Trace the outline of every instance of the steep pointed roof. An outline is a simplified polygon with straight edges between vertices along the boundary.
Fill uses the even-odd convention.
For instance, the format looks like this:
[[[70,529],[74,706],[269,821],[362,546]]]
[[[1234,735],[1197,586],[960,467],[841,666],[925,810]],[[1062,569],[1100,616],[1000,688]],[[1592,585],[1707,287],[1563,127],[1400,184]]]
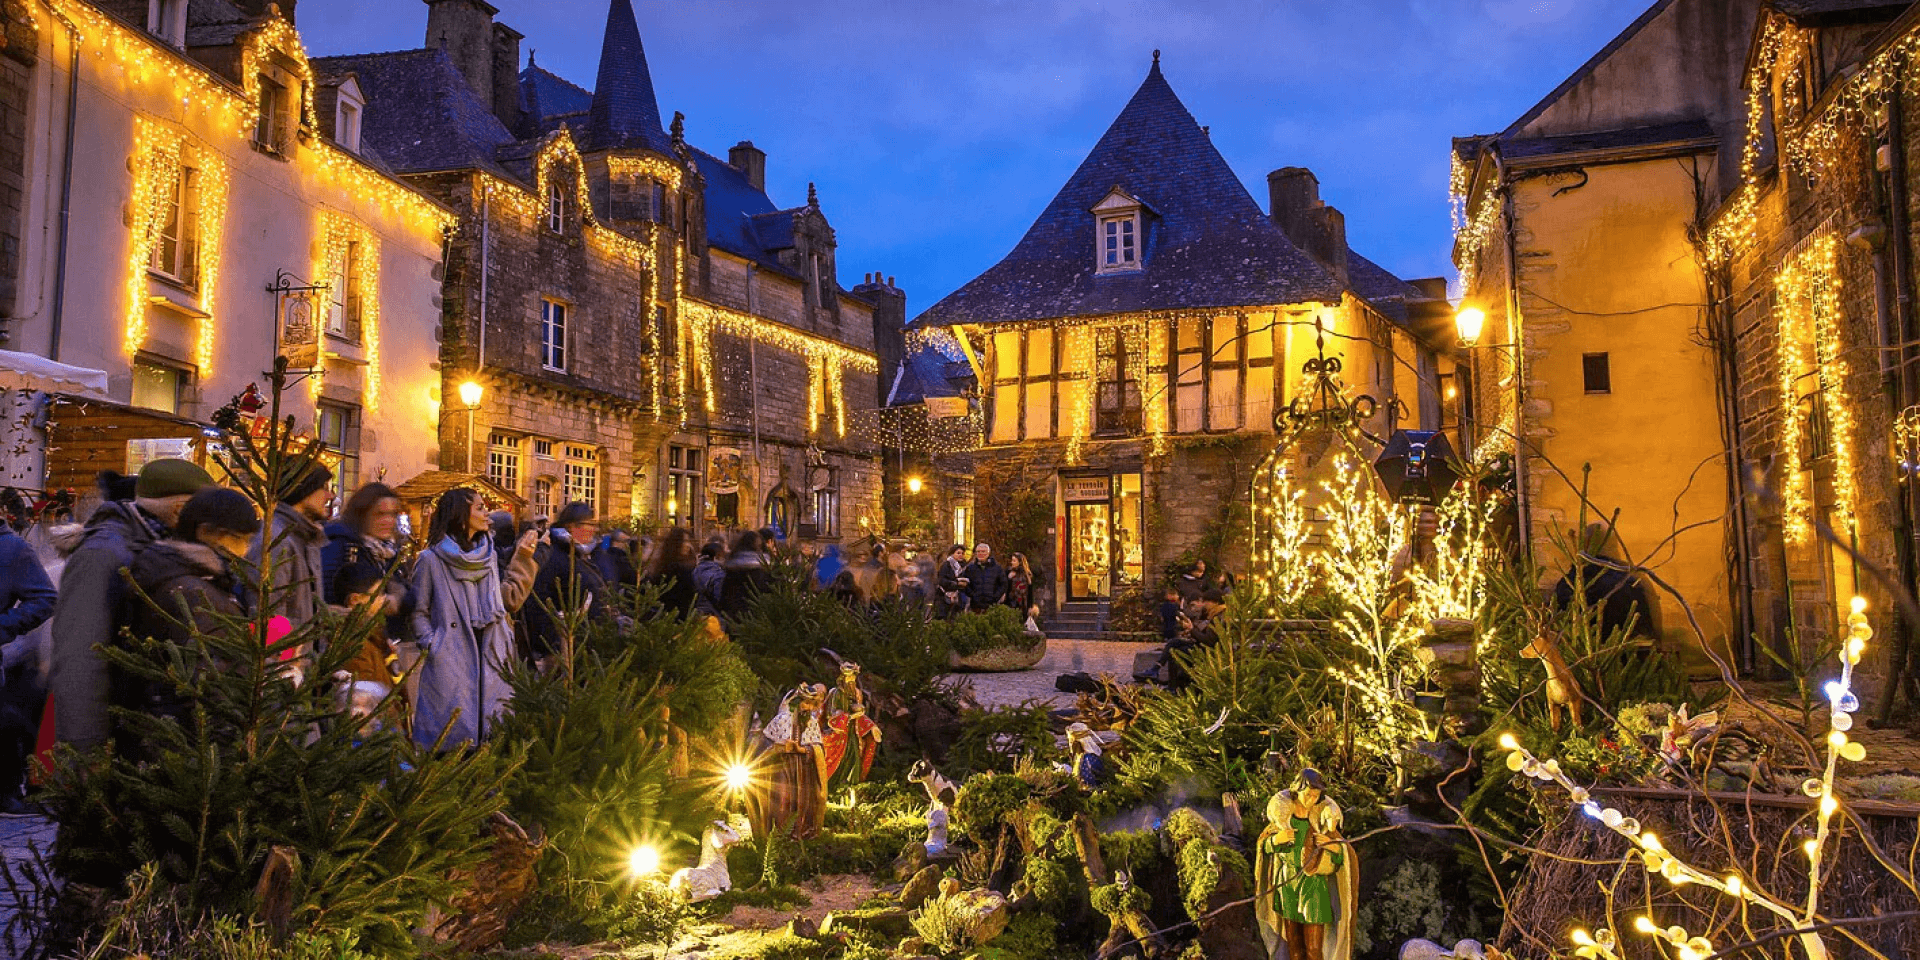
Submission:
[[[1258,205],[1162,76],[1157,57],[1145,80],[1093,149],[1007,257],[920,315],[916,323],[945,324],[1044,319],[1141,311],[1338,301],[1343,291],[1340,281],[1290,242]],[[1117,187],[1146,206],[1142,269],[1124,274],[1096,275],[1094,206]]]
[[[669,148],[631,0],[610,0],[600,60],[589,112],[586,146],[591,149],[643,146],[665,153]]]

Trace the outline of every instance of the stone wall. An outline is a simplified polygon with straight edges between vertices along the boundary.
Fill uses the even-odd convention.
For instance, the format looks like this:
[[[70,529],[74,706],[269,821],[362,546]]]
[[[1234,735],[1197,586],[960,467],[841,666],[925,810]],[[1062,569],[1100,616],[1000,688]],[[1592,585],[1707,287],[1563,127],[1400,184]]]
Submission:
[[[15,316],[19,308],[20,248],[26,185],[25,181],[31,76],[38,57],[38,33],[29,3],[19,0],[8,0],[0,6],[0,71],[0,348],[20,350],[23,346],[12,344],[5,319]]]

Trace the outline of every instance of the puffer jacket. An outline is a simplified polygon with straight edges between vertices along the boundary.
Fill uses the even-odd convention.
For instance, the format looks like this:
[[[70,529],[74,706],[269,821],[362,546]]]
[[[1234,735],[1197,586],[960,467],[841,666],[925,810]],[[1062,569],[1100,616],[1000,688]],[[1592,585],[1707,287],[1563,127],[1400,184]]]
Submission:
[[[227,561],[208,545],[171,539],[154,542],[139,553],[128,573],[138,591],[127,595],[123,617],[129,632],[135,636],[185,646],[193,644],[195,636],[219,630],[224,621],[246,616],[247,611],[237,597],[238,583]],[[168,716],[184,716],[184,706],[173,692],[111,670],[112,703],[120,706]]]
[[[87,521],[84,536],[63,568],[53,620],[50,691],[54,704],[56,739],[85,749],[105,742],[109,732],[107,708],[110,688],[107,666],[96,650],[114,641],[128,590],[122,571],[132,564],[137,552],[160,538],[165,526],[130,502],[104,502]]]

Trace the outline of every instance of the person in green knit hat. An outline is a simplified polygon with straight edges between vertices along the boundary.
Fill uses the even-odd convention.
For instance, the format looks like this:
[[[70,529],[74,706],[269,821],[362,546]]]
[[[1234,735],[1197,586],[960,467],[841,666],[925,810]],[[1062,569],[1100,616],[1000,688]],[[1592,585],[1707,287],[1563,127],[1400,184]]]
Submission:
[[[1278,944],[1285,944],[1287,960],[1351,960],[1358,861],[1340,831],[1343,815],[1337,803],[1326,797],[1324,781],[1317,769],[1304,768],[1293,789],[1280,792],[1269,801],[1266,811],[1269,823],[1257,842],[1257,881],[1256,914],[1270,954]]]

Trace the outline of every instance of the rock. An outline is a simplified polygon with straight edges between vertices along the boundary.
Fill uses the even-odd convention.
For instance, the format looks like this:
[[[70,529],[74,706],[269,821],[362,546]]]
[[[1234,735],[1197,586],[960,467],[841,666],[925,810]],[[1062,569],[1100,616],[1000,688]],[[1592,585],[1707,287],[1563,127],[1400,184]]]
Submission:
[[[974,672],[1014,672],[1030,669],[1044,658],[1047,647],[1045,637],[1024,637],[1022,642],[1031,642],[1031,647],[1010,646],[998,647],[963,656],[956,653],[950,655],[950,665],[953,669]]]
[[[900,894],[900,901],[903,906],[909,909],[917,908],[937,893],[941,882],[942,872],[937,866],[926,866],[913,875],[907,882]]]
[[[909,707],[908,726],[912,732],[914,741],[937,763],[943,761],[949,745],[956,741],[963,730],[959,713],[945,704],[924,699],[915,701]]]
[[[906,882],[928,866],[929,858],[924,844],[920,842],[909,842],[903,848],[901,853],[894,861],[892,866],[893,876],[897,882]]]
[[[954,895],[961,899],[972,916],[968,924],[969,941],[976,946],[984,946],[1005,931],[1010,920],[1009,904],[1005,897],[995,892],[984,890],[976,890]]]
[[[821,934],[821,927],[805,915],[796,914],[790,921],[786,928],[788,933],[793,936],[804,939],[815,939]]]

